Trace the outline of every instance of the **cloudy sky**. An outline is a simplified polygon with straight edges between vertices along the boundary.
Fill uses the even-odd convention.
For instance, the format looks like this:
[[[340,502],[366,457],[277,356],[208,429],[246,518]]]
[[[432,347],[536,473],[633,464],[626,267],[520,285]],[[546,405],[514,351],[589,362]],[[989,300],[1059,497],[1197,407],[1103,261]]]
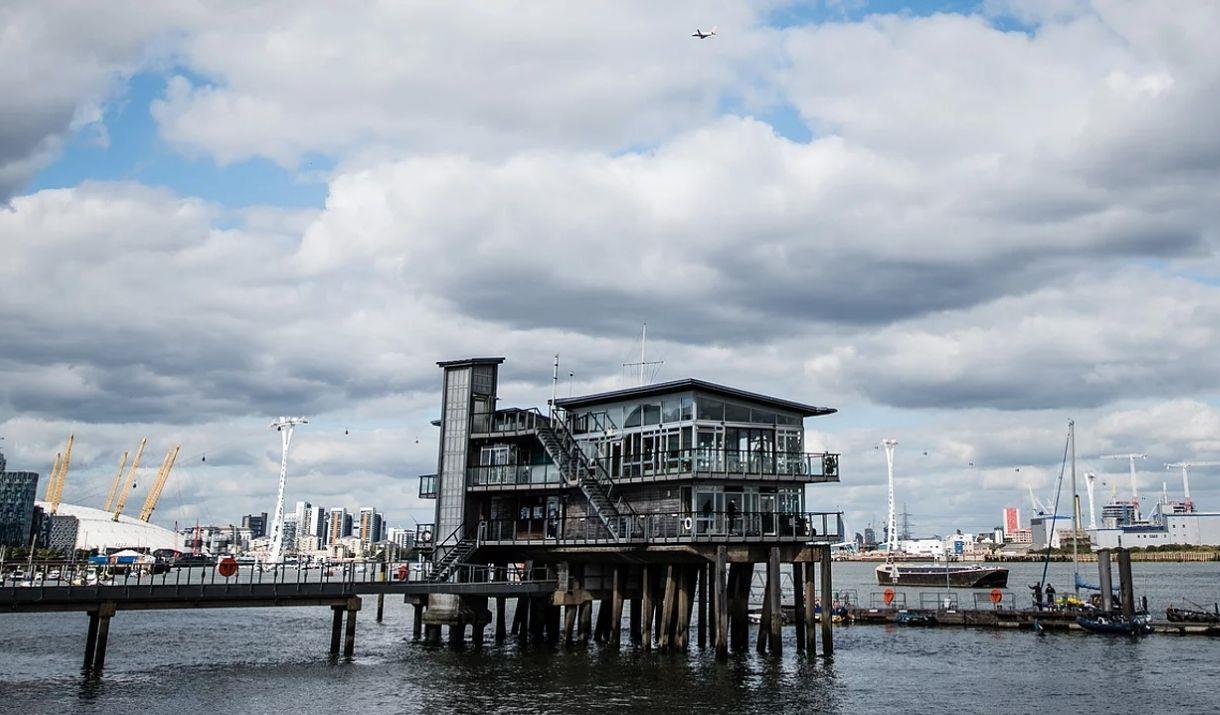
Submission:
[[[853,531],[885,516],[883,438],[898,438],[898,492],[918,533],[993,527],[1006,503],[1028,508],[1027,487],[1052,497],[1069,417],[1077,420],[1081,467],[1126,493],[1126,463],[1096,459],[1105,452],[1146,452],[1139,483],[1149,498],[1181,487],[1166,461],[1220,459],[1220,132],[1220,4],[1086,0],[510,3],[374,3],[357,10],[328,3],[109,3],[16,1],[0,13],[0,435],[11,466],[46,471],[69,432],[78,437],[65,500],[100,506],[121,453],[149,436],[148,468],[176,441],[184,448],[155,520],[227,523],[274,507],[280,440],[265,425],[279,413],[311,416],[295,441],[288,496],[330,506],[378,505],[396,526],[431,520],[431,503],[416,499],[417,475],[435,471],[440,359],[502,354],[505,403],[542,405],[550,394],[551,355],[562,355],[563,395],[624,386],[645,320],[658,380],[693,376],[841,409],[806,425],[810,447],[842,452],[843,484],[809,489],[811,508],[843,508]],[[1196,501],[1220,509],[1220,470],[1199,469],[1191,480]],[[689,33],[716,24],[720,36],[700,42]]]

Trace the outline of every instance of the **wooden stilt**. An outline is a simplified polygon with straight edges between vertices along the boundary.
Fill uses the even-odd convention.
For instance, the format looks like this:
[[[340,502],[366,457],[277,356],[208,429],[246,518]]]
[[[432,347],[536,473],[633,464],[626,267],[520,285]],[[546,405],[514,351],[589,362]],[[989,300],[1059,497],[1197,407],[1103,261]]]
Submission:
[[[615,566],[613,571],[612,592],[612,605],[609,641],[612,647],[619,648],[621,644],[621,632],[622,616],[625,581],[625,569],[621,566]]]
[[[629,599],[629,627],[631,643],[635,646],[639,646],[641,642],[641,602],[639,598]]]
[[[357,614],[361,606],[361,599],[358,597],[352,597],[346,606],[347,618],[344,643],[344,656],[350,659],[354,654],[354,650],[356,631],[356,624]]]
[[[804,594],[805,634],[807,653],[812,656],[816,655],[817,648],[816,635],[816,594],[814,574],[814,565],[811,561],[805,567]]]
[[[803,564],[794,562],[792,566],[792,575],[794,603],[795,636],[797,653],[804,653],[806,649],[804,582],[804,573]]]
[[[769,648],[772,655],[777,656],[782,655],[782,622],[781,599],[781,569],[779,547],[772,547],[770,551],[767,571],[769,584],[770,639]]]
[[[679,573],[678,584],[677,621],[674,642],[674,650],[685,651],[688,645],[690,620],[693,604],[693,598],[692,594],[694,582],[692,568],[686,565],[682,565],[677,568]]]
[[[761,614],[759,622],[756,643],[756,649],[758,653],[763,654],[767,653],[768,634],[769,636],[771,617],[771,594],[773,588],[770,569],[768,560],[767,577],[764,582],[764,590]]]
[[[754,563],[734,563],[731,568],[738,573],[735,582],[735,592],[733,596],[732,611],[731,642],[733,650],[737,652],[744,652],[748,649],[749,629],[748,609],[754,568]]]
[[[593,622],[592,616],[593,606],[592,599],[582,602],[579,607],[578,622],[578,630],[581,642],[586,645],[591,638]]]
[[[546,609],[546,599],[539,597],[530,598],[530,641],[539,646],[545,642],[545,636],[547,616]]]
[[[821,584],[822,606],[822,628],[823,654],[828,657],[833,656],[833,638],[832,631],[833,609],[833,594],[831,572],[832,565],[830,547],[828,545],[821,548]]]
[[[100,672],[104,666],[108,642],[108,632],[111,618],[114,613],[114,604],[110,604],[109,611],[104,610],[99,613],[99,620],[93,667],[94,670]]]
[[[87,613],[89,621],[85,646],[84,663],[84,668],[91,668],[95,658],[95,654],[100,618],[97,611]]]
[[[528,597],[520,596],[517,600],[514,610],[513,619],[511,629],[511,634],[516,636],[521,634],[522,626],[528,619]]]
[[[427,624],[424,628],[425,643],[432,645],[439,645],[441,642],[441,626],[438,624]]]
[[[413,640],[417,641],[420,640],[422,632],[424,607],[422,603],[417,603],[413,605],[413,613],[412,632]]]
[[[654,611],[653,570],[648,566],[644,566],[642,570],[642,594],[641,605],[643,618],[642,633],[642,644],[645,652],[650,652],[652,648]]]
[[[715,645],[717,659],[727,659],[728,645],[727,570],[727,548],[722,545],[717,548],[715,567],[715,577],[714,604],[716,613],[715,628]]]
[[[571,646],[573,643],[573,638],[579,607],[578,603],[565,606],[564,642],[565,646]]]
[[[677,586],[675,572],[675,568],[671,563],[666,570],[666,581],[661,613],[661,630],[659,647],[662,652],[667,652],[671,643],[671,628],[673,620]]]
[[[698,613],[697,634],[697,643],[700,650],[707,646],[707,626],[709,606],[708,589],[708,572],[709,566],[701,563],[697,568]]]
[[[505,621],[506,613],[506,601],[505,597],[496,597],[496,608],[495,643],[503,643],[506,639],[506,625]]]
[[[330,655],[335,656],[339,655],[340,649],[341,638],[344,610],[344,606],[337,605],[332,607],[333,614],[331,640],[330,645]]]

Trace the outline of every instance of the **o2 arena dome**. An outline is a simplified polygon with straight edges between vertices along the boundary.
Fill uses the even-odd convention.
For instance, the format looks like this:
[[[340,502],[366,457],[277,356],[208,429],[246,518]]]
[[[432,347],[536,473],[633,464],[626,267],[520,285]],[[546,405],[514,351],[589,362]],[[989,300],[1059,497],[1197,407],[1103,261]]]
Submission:
[[[127,516],[121,516],[117,522],[113,520],[113,514],[99,509],[60,502],[57,512],[57,516],[72,516],[79,520],[75,549],[100,549],[131,548],[152,550],[182,548],[177,534],[165,528]],[[40,501],[36,503],[48,514],[50,507],[48,503]]]

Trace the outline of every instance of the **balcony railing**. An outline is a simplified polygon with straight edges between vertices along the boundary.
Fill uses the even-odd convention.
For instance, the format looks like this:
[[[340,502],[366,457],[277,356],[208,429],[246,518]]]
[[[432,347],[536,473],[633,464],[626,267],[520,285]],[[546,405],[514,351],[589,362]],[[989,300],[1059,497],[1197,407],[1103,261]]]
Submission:
[[[424,499],[435,499],[437,496],[437,474],[430,474],[419,476],[419,498]]]
[[[526,409],[513,408],[492,412],[476,412],[472,414],[471,433],[489,434],[526,432],[536,430],[539,425],[545,425],[549,420],[536,409]]]
[[[760,476],[797,481],[838,481],[838,454],[828,453],[787,452],[771,453],[696,448],[689,449],[657,451],[640,457],[629,455],[620,459],[602,460],[614,479],[644,479],[687,474],[725,477],[742,476]]]
[[[518,465],[496,465],[471,467],[467,469],[467,487],[493,487],[516,488],[556,486],[564,484],[564,477],[559,467],[552,462],[544,464]]]
[[[624,520],[621,539],[614,539],[597,516],[554,518],[482,520],[479,525],[478,537],[481,544],[583,544],[632,542],[637,543],[688,543],[692,542],[739,543],[830,541],[843,541],[841,512],[731,512],[670,513],[639,514]]]

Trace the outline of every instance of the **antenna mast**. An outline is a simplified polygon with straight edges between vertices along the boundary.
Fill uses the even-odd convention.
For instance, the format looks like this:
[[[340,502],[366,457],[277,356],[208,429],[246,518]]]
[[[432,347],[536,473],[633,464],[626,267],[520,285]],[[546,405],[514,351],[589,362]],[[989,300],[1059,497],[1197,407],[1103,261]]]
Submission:
[[[271,545],[264,563],[275,564],[279,563],[283,547],[283,531],[284,503],[289,447],[296,424],[309,423],[305,417],[281,417],[269,425],[281,433],[282,449],[282,455],[277,499],[271,537]]]
[[[646,352],[646,339],[647,323],[645,322],[642,327],[640,353],[640,358],[639,362],[622,364],[623,368],[639,366],[639,385],[643,386],[648,384],[648,380],[646,374],[646,367],[652,365],[663,365],[665,361],[647,361],[645,356]]]

